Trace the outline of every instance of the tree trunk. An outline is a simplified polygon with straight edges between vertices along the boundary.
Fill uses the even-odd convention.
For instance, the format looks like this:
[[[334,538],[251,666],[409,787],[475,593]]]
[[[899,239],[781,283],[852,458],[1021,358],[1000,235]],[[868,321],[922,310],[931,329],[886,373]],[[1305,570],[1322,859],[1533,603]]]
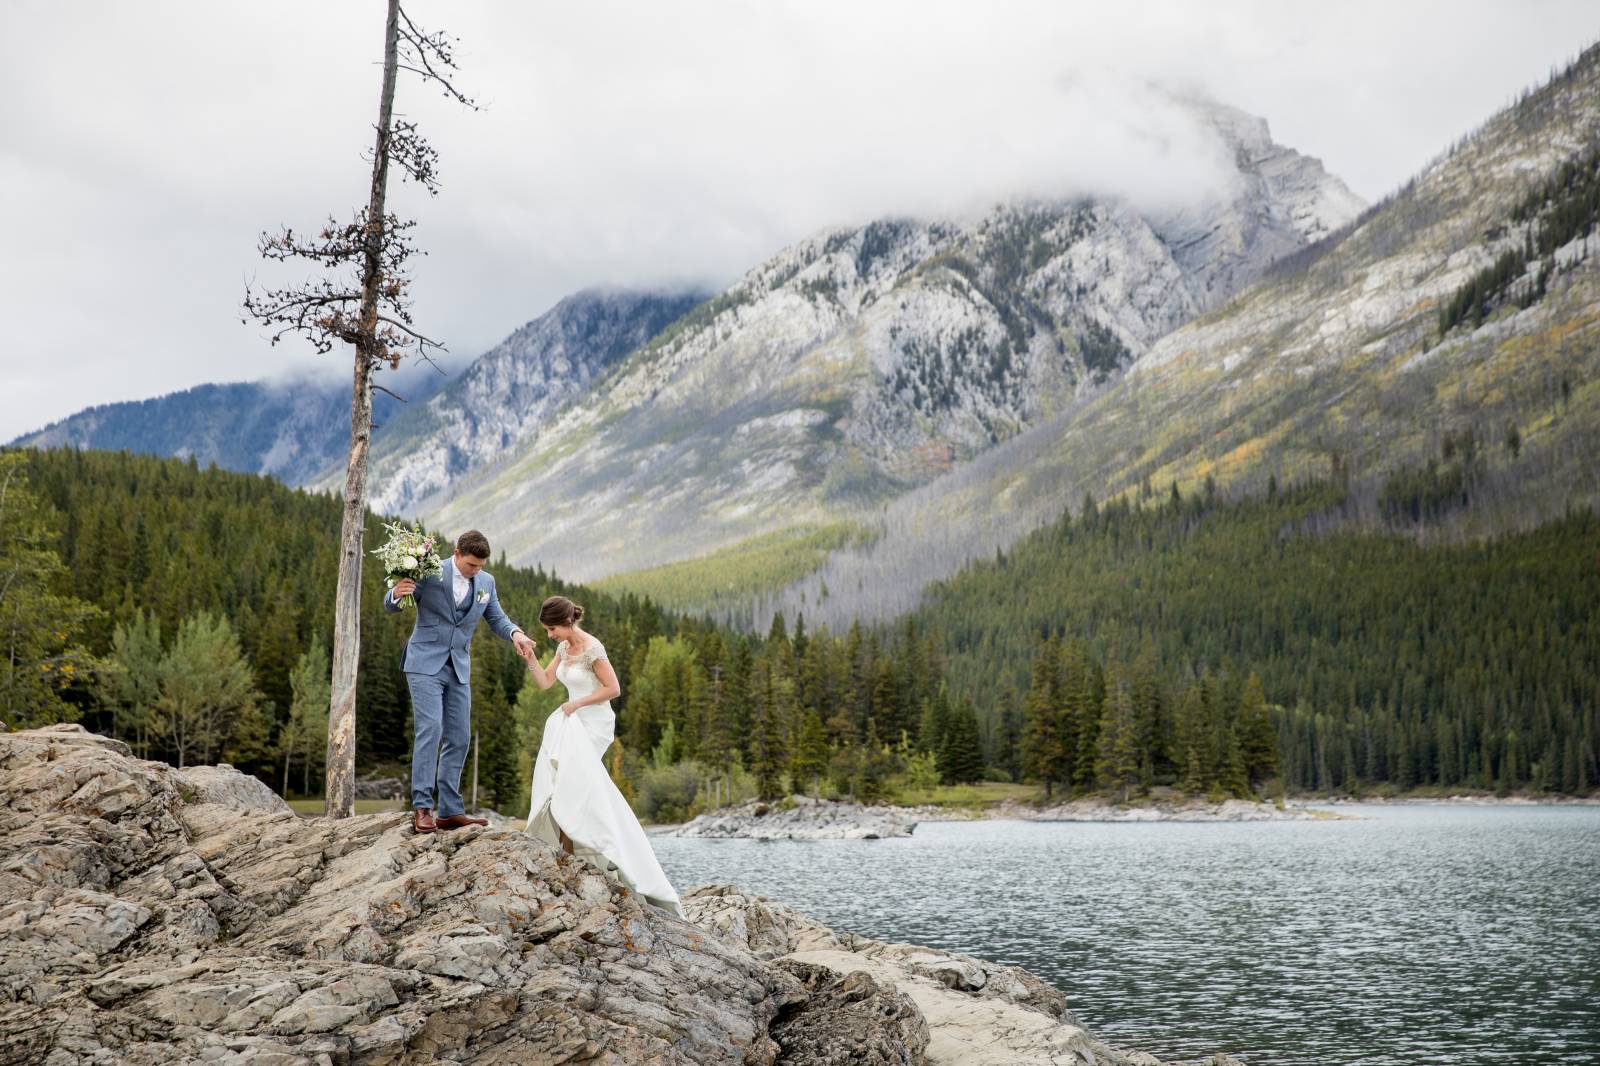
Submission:
[[[367,470],[371,431],[371,376],[381,349],[377,341],[377,313],[381,281],[388,156],[397,61],[399,0],[388,0],[384,68],[367,223],[365,258],[352,391],[351,430],[341,532],[341,554],[336,596],[324,813],[331,818],[345,818],[355,813],[353,795],[356,685],[360,648],[360,601]]]

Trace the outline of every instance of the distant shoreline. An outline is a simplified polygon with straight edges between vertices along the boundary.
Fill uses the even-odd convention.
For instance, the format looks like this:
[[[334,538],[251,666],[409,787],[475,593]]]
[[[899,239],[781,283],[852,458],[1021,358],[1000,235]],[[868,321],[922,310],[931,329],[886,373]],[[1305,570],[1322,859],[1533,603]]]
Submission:
[[[1487,806],[1600,806],[1600,795],[1580,796],[1532,796],[1518,795],[1498,796],[1491,794],[1453,794],[1445,796],[1413,795],[1356,797],[1347,795],[1321,798],[1297,797],[1298,802],[1337,806],[1370,804],[1377,805],[1416,805],[1439,804]]]
[[[1105,796],[1087,796],[1048,804],[1012,798],[981,804],[858,804],[801,797],[767,803],[752,801],[713,810],[687,822],[649,823],[650,832],[676,836],[781,839],[871,838],[911,834],[911,826],[924,822],[958,822],[988,820],[1039,822],[1149,823],[1166,822],[1213,823],[1358,820],[1361,816],[1338,809],[1364,805],[1420,806],[1427,805],[1540,807],[1545,806],[1600,806],[1600,795],[1577,797],[1455,793],[1448,795],[1286,797],[1281,809],[1274,801],[1230,799],[1215,803],[1199,797],[1182,800],[1169,796],[1139,797],[1120,804]],[[702,819],[719,823],[715,831],[677,831]],[[799,812],[800,825],[793,825],[786,811],[797,803],[811,810]],[[906,823],[896,832],[890,823]],[[826,824],[808,825],[819,818]]]

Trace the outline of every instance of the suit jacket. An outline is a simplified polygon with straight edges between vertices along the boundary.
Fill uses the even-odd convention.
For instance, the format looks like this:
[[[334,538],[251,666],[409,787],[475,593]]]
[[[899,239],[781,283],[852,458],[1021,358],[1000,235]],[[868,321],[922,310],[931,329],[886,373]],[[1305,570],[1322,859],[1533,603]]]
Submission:
[[[409,673],[435,674],[448,660],[453,667],[457,680],[464,685],[470,682],[470,640],[480,619],[486,619],[494,632],[508,641],[519,628],[505,614],[499,604],[493,576],[481,569],[471,580],[467,604],[458,610],[453,594],[455,564],[452,556],[444,560],[442,575],[419,580],[414,596],[417,619],[402,658],[402,670]],[[386,611],[392,613],[400,611],[391,591],[385,595],[383,602]]]

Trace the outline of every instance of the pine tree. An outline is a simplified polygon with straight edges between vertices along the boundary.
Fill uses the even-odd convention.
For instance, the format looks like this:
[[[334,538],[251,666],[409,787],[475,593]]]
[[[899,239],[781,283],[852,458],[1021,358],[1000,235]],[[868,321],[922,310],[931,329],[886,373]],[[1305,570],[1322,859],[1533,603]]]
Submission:
[[[809,791],[815,792],[819,778],[828,768],[831,752],[820,715],[814,710],[807,710],[804,716],[791,767],[791,776],[797,787],[804,787]]]
[[[1121,802],[1126,802],[1131,789],[1138,783],[1140,766],[1138,724],[1131,685],[1120,669],[1113,668],[1107,671],[1106,688],[1097,735],[1097,748],[1095,764],[1096,781],[1099,787],[1119,791]]]
[[[868,718],[860,754],[859,772],[854,791],[861,802],[870,804],[882,800],[886,793],[888,778],[893,769],[893,758],[887,747],[880,739],[874,719]]]
[[[322,770],[325,754],[326,718],[329,706],[331,666],[326,645],[319,634],[298,658],[290,674],[291,697],[289,717],[278,738],[278,754],[282,760],[282,794],[288,795],[292,762],[299,757],[302,769],[301,796],[310,796],[313,772]]]
[[[126,740],[138,757],[148,758],[150,754],[150,714],[160,694],[159,666],[164,655],[159,621],[150,612],[140,610],[127,623],[117,625],[113,632],[111,653],[97,676],[97,695],[101,704],[112,709],[113,735]]]
[[[774,699],[774,688],[771,667],[764,656],[756,660],[752,676],[753,724],[751,743],[752,771],[755,776],[759,798],[770,800],[784,795],[784,771],[789,762],[782,723],[778,719],[778,711]]]
[[[1262,682],[1257,674],[1251,673],[1246,681],[1241,699],[1239,732],[1245,776],[1250,785],[1257,785],[1279,775],[1276,735],[1271,720]]]
[[[1014,687],[1009,682],[1004,686],[999,705],[999,719],[995,731],[995,744],[994,763],[997,768],[1005,772],[1011,781],[1020,781],[1022,774],[1024,727],[1021,700]]]
[[[950,723],[952,713],[947,692],[941,687],[930,697],[924,700],[919,718],[918,735],[918,745],[922,750],[936,752],[943,746]]]
[[[938,764],[942,781],[947,784],[963,784],[981,780],[983,772],[983,759],[975,710],[970,701],[964,701],[953,712],[938,755]]]
[[[1077,789],[1091,789],[1094,785],[1102,684],[1098,671],[1079,642],[1069,638],[1062,642],[1060,661],[1060,707],[1063,720],[1064,779]]]
[[[1058,701],[1060,643],[1052,637],[1040,642],[1034,657],[1032,679],[1027,697],[1026,708],[1025,764],[1026,772],[1041,779],[1044,785],[1046,800],[1051,797],[1053,783],[1064,779],[1067,763],[1067,748],[1062,727],[1063,716]]]
[[[225,752],[242,762],[262,757],[268,739],[260,715],[261,698],[230,622],[224,617],[203,611],[184,621],[159,669],[159,694],[152,718],[152,730],[175,756],[179,767],[215,761],[217,755]]]
[[[74,688],[90,680],[97,661],[78,643],[100,612],[88,603],[53,591],[67,573],[60,557],[52,548],[56,541],[57,517],[49,504],[30,490],[21,453],[0,451],[0,711],[9,727],[22,728],[78,719],[77,706],[66,699]]]
[[[1204,709],[1201,697],[1201,687],[1197,682],[1186,689],[1179,701],[1176,720],[1180,774],[1179,787],[1186,793],[1194,794],[1207,790],[1211,774],[1206,754],[1207,747],[1205,732]]]
[[[474,692],[472,714],[477,746],[477,764],[480,804],[492,803],[494,809],[503,814],[515,813],[524,793],[524,783],[519,773],[516,722],[510,703],[505,696],[498,671],[480,669],[491,664],[483,661],[473,673],[475,682],[480,672],[487,677],[481,692]],[[469,751],[469,772],[472,755]]]

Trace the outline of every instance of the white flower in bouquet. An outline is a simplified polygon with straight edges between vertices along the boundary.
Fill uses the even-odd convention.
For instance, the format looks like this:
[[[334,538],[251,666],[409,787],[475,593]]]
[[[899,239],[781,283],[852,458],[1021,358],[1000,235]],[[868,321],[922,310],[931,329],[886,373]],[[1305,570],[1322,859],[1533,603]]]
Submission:
[[[403,525],[385,523],[390,536],[388,541],[371,552],[378,557],[385,567],[387,587],[392,589],[399,580],[408,578],[414,581],[442,574],[442,561],[432,550],[434,540],[419,529],[413,530]],[[407,596],[397,601],[400,607],[414,607],[414,597]]]

